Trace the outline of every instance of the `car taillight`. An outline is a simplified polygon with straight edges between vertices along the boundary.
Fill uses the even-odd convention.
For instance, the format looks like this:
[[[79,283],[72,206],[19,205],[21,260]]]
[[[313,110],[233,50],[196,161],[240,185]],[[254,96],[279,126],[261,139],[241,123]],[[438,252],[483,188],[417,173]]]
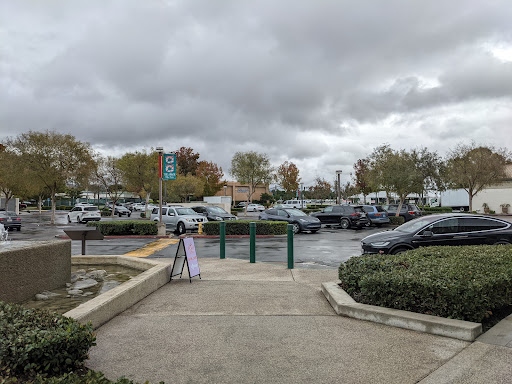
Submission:
[[[17,217],[19,218],[14,219],[17,221],[21,221],[21,218]]]
[[[381,216],[381,213],[375,213],[375,216]]]
[[[351,216],[358,216],[361,214],[357,213],[352,213]]]
[[[409,214],[413,215],[416,213],[413,211],[408,211]]]
[[[4,220],[4,218],[0,218],[0,222]]]

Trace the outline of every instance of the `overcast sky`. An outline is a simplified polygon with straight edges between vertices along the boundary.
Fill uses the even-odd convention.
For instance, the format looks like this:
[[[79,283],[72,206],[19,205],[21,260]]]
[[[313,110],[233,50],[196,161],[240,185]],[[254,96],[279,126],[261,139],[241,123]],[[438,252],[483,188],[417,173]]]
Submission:
[[[253,150],[267,153],[275,166],[287,160],[296,163],[306,186],[317,176],[333,181],[336,169],[342,169],[346,181],[356,160],[367,156],[374,147],[388,142],[394,149],[426,147],[443,155],[461,141],[512,148],[512,5],[509,0],[350,1],[336,0],[231,0],[172,0],[166,1],[134,0],[0,0],[0,140],[31,130],[52,130],[72,134],[105,154],[118,154],[162,145],[168,152],[187,145],[201,154],[200,160],[214,161],[222,167],[228,180],[231,157],[235,152]]]

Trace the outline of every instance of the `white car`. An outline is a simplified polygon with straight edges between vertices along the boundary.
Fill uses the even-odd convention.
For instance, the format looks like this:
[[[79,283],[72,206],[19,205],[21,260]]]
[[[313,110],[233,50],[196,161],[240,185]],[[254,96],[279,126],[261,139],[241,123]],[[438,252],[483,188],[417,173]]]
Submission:
[[[179,234],[184,234],[188,230],[197,231],[200,223],[205,223],[209,220],[204,216],[199,214],[192,209],[179,206],[174,206],[170,207],[162,207],[162,222],[165,223],[168,228]],[[149,219],[152,221],[159,221],[159,208],[154,208]]]
[[[90,221],[101,221],[101,214],[97,206],[91,205],[77,205],[68,213],[67,218],[68,223],[75,222],[80,223]]]
[[[251,203],[247,205],[247,212],[256,212],[260,211],[261,212],[265,210],[265,208],[263,205]]]

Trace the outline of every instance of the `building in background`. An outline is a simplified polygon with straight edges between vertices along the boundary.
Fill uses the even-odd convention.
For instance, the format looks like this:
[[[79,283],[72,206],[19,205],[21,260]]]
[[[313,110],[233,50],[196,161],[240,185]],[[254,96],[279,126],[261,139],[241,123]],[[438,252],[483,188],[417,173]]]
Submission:
[[[231,196],[233,203],[243,201],[247,201],[247,195],[249,191],[249,186],[247,185],[232,181],[228,181],[224,186],[215,196]],[[270,193],[268,185],[260,185],[256,187],[256,188],[252,196],[252,200],[260,200],[263,193]]]

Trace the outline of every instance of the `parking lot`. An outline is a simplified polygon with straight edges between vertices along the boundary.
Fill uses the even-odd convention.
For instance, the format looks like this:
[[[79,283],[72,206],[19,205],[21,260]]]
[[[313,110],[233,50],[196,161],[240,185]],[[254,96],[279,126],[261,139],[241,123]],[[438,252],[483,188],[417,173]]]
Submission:
[[[296,267],[317,268],[336,268],[344,261],[353,256],[361,254],[360,240],[369,234],[384,230],[384,228],[365,228],[358,230],[351,229],[343,230],[335,227],[323,229],[315,234],[301,233],[294,236],[294,250]],[[66,213],[58,213],[56,217],[56,225],[50,225],[50,214],[46,212],[40,215],[36,213],[22,213],[22,228],[20,232],[13,231],[9,232],[9,239],[13,241],[26,240],[48,240],[64,234],[64,228],[86,226],[83,224],[67,223]],[[145,239],[107,239],[100,241],[88,241],[86,253],[100,255],[124,254],[141,248],[156,240],[144,238]],[[256,262],[268,262],[287,263],[287,240],[285,236],[274,238],[256,238]],[[249,238],[237,239],[226,239],[226,257],[231,258],[249,259]],[[196,238],[195,243],[198,256],[211,258],[219,256],[219,240],[208,238]],[[176,250],[176,244],[172,244],[147,256],[151,258],[169,258],[174,257]],[[72,241],[72,255],[81,254],[81,241]],[[132,218],[121,218],[115,217],[114,220],[127,220]],[[109,217],[103,217],[102,221],[113,220]]]

